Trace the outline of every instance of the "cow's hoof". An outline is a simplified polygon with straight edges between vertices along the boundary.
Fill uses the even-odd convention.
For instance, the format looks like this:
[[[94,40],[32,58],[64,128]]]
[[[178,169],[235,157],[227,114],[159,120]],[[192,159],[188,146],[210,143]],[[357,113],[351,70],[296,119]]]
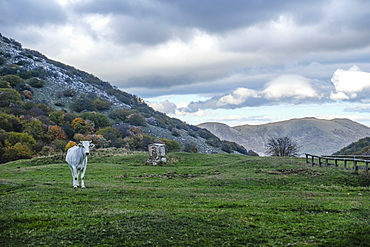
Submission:
[[[83,188],[87,188],[84,186],[80,187]]]

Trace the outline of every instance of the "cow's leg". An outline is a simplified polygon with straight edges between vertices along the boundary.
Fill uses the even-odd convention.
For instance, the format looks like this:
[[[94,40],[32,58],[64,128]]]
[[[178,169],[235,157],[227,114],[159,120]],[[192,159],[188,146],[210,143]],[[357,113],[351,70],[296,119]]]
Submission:
[[[85,188],[84,181],[84,177],[86,169],[86,165],[81,171],[81,187],[84,188]]]
[[[73,183],[73,187],[76,188],[78,187],[78,172],[76,166],[72,166],[71,168],[72,174]]]

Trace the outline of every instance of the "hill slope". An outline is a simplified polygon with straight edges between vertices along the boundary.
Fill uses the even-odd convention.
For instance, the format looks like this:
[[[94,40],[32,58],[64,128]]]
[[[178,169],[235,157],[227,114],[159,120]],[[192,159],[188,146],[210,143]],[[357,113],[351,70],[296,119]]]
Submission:
[[[22,48],[20,43],[12,39],[0,35],[0,163],[21,158],[27,158],[37,155],[63,150],[68,141],[76,141],[86,138],[99,142],[98,147],[127,147],[138,150],[146,150],[148,142],[159,141],[166,142],[171,149],[205,153],[216,152],[228,152],[249,153],[241,145],[220,140],[207,130],[187,124],[178,119],[172,118],[151,108],[139,97],[120,90],[109,83],[101,80],[93,75],[56,61],[51,60],[37,51]]]
[[[337,151],[347,145],[353,142],[370,135],[370,128],[348,119],[337,119],[327,120],[312,118],[303,118],[258,125],[245,125],[230,127],[224,124],[216,123],[203,123],[197,126],[207,129],[223,140],[234,141],[248,149],[252,149],[262,155],[265,151],[265,145],[268,139],[272,137],[277,137],[288,136],[301,147],[301,153],[324,154],[330,154]]]

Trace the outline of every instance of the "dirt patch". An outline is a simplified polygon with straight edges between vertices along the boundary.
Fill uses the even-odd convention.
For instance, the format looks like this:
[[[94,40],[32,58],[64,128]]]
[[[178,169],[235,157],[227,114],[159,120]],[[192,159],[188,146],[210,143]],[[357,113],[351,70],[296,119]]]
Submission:
[[[265,173],[273,175],[302,175],[317,176],[324,175],[318,171],[313,169],[303,168],[298,168],[296,169],[282,169],[265,171],[261,170],[257,170],[256,173]]]
[[[200,175],[194,174],[178,174],[175,172],[168,172],[170,173],[160,174],[146,174],[140,175],[137,177],[142,178],[167,178],[171,179],[175,177],[190,178],[194,177],[198,177]]]

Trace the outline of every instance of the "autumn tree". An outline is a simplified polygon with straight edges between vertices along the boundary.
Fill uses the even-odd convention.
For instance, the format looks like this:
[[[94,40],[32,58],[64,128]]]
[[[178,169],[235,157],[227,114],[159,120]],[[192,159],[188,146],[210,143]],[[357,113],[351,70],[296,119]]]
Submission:
[[[48,127],[47,136],[49,140],[54,141],[52,140],[62,139],[66,139],[67,137],[63,129],[59,126],[55,125],[52,125]]]
[[[285,136],[286,137],[272,138],[268,139],[267,146],[266,144],[267,153],[272,156],[289,157],[293,157],[297,156],[300,149],[297,143],[293,142],[289,137]]]

